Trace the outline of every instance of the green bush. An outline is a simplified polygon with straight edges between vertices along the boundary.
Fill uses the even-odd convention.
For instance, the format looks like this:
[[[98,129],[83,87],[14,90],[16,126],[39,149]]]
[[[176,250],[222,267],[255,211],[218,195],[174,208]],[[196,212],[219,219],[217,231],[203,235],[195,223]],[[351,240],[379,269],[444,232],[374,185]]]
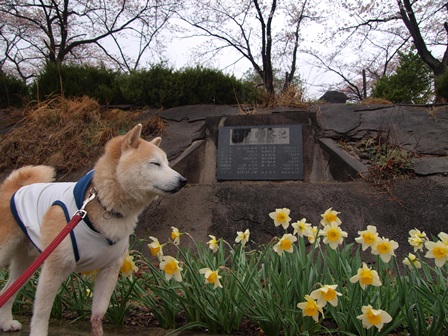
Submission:
[[[432,95],[431,88],[430,69],[421,59],[418,55],[412,52],[406,53],[408,54],[399,53],[399,64],[394,74],[381,77],[374,85],[372,92],[373,98],[383,98],[396,103],[414,103],[416,104],[428,102]]]
[[[446,99],[444,100],[448,100],[448,69],[446,69],[444,73],[436,78],[436,93],[437,97],[440,97]]]
[[[61,82],[64,96],[68,98],[73,97],[80,97],[86,95],[102,104],[113,103],[120,103],[123,99],[119,90],[116,84],[116,80],[118,73],[107,69],[104,67],[99,67],[62,64],[58,65],[51,63],[47,63],[43,70],[38,76],[36,80],[32,86],[32,90],[36,98],[43,100],[54,94],[61,94]]]
[[[147,70],[143,70],[134,72],[129,75],[122,74],[118,79],[118,85],[126,102],[141,105],[146,105],[167,108],[183,105],[206,104],[233,104],[247,102],[254,102],[255,92],[251,83],[238,80],[233,76],[225,75],[219,70],[203,68],[203,67],[186,68],[176,71],[161,64],[154,66]]]
[[[146,105],[161,108],[169,108],[182,105],[207,104],[221,104],[256,103],[257,91],[251,82],[237,79],[232,75],[227,75],[218,70],[199,67],[194,67],[175,70],[163,64],[154,65],[148,69],[134,71],[129,74],[115,72],[102,67],[71,65],[57,65],[48,63],[31,86],[34,97],[43,100],[54,94],[61,94],[61,85],[65,98],[80,97],[86,95],[102,104],[131,104],[141,106]]]
[[[159,64],[147,69],[133,72],[129,75],[125,74],[120,75],[118,79],[118,85],[126,102],[138,105],[148,105],[158,107],[169,107],[178,105],[178,98],[180,93],[176,91],[176,78],[174,71],[171,69]]]
[[[19,106],[23,105],[23,100],[28,98],[28,90],[27,86],[25,82],[13,76],[3,73],[5,72],[0,71],[0,77],[1,81],[0,90],[0,107]]]

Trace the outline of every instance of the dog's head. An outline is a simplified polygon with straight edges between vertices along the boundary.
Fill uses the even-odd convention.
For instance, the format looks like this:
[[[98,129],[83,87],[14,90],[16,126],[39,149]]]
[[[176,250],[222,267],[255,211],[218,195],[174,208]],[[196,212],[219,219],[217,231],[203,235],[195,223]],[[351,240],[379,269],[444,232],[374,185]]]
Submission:
[[[125,135],[114,138],[107,143],[105,155],[102,158],[104,162],[99,161],[95,170],[95,175],[102,175],[103,178],[107,178],[103,172],[98,170],[105,167],[105,163],[110,166],[106,170],[113,174],[119,185],[126,194],[131,195],[136,199],[142,200],[155,195],[164,195],[176,193],[186,185],[187,180],[182,176],[170,167],[165,153],[159,146],[161,142],[161,137],[154,138],[152,141],[146,141],[141,138],[142,125],[138,124]]]

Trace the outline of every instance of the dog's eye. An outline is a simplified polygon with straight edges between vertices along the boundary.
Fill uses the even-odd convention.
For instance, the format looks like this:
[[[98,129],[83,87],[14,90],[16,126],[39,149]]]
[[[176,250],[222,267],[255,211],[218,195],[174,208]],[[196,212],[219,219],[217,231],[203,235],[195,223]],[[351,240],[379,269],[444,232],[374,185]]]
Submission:
[[[160,166],[160,163],[158,162],[152,161],[149,163],[156,166]]]

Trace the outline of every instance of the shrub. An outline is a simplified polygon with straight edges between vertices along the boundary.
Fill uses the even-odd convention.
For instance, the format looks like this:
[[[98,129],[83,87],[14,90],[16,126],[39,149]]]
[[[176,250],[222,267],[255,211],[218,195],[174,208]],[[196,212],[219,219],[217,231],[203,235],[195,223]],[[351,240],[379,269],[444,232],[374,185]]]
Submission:
[[[178,98],[180,94],[177,88],[175,75],[173,70],[167,67],[162,64],[158,64],[146,70],[142,70],[133,72],[129,75],[123,74],[118,78],[118,85],[123,95],[125,101],[133,104],[142,105],[148,105],[158,107],[170,107],[178,105]]]
[[[47,63],[42,71],[38,76],[35,82],[32,86],[32,90],[36,98],[40,100],[44,100],[54,94],[58,94],[63,93],[63,96],[68,98],[73,97],[81,97],[87,95],[102,104],[113,103],[121,103],[123,99],[121,94],[116,84],[116,80],[118,73],[104,67],[100,67],[73,65]]]
[[[440,97],[448,101],[448,70],[445,70],[444,73],[436,78],[436,96],[439,97]]]
[[[431,89],[430,70],[417,54],[410,52],[406,54],[399,52],[399,64],[394,74],[381,77],[374,85],[372,92],[372,96],[375,98],[383,98],[391,101],[395,103],[425,103],[431,98]]]
[[[175,71],[162,64],[158,64],[147,70],[143,70],[134,72],[129,75],[122,75],[118,78],[119,86],[124,98],[127,102],[139,105],[148,105],[157,107],[168,108],[183,105],[206,104],[234,104],[239,102],[254,101],[255,94],[252,85],[249,83],[238,80],[233,76],[226,75],[218,70],[199,67],[190,67]]]
[[[18,106],[22,105],[24,99],[28,98],[28,89],[25,82],[13,76],[6,74],[2,71],[0,71],[0,77],[1,81],[0,90],[0,107]]]

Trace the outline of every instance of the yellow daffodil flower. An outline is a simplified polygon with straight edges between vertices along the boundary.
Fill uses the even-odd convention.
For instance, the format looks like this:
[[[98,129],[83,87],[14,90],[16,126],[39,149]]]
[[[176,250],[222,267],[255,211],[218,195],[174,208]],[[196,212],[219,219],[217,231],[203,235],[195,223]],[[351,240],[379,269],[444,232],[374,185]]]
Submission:
[[[410,245],[414,247],[414,252],[421,251],[423,250],[424,243],[428,240],[427,239],[426,233],[419,231],[421,230],[415,229],[413,229],[409,231],[410,238],[409,236],[408,243],[409,241]]]
[[[291,234],[284,234],[277,244],[273,247],[274,251],[278,253],[280,257],[281,255],[282,257],[283,251],[285,251],[291,253],[293,252],[293,243],[297,241],[297,237]]]
[[[357,275],[353,276],[350,280],[350,282],[354,283],[359,282],[360,285],[362,289],[364,289],[369,285],[377,286],[377,287],[382,285],[377,272],[368,267],[367,264],[363,263],[362,267],[358,269]]]
[[[362,231],[358,231],[359,237],[355,238],[355,242],[362,244],[362,250],[364,251],[369,247],[370,247],[375,250],[377,242],[379,238],[376,226],[368,225],[366,230]]]
[[[410,271],[414,269],[414,265],[417,269],[421,268],[421,263],[420,263],[415,255],[411,253],[409,253],[407,257],[403,260],[403,264],[409,267]]]
[[[324,229],[319,232],[319,235],[323,237],[323,241],[325,244],[329,244],[332,249],[336,249],[339,245],[343,243],[343,238],[347,237],[348,236],[347,232],[343,231],[335,221],[334,221],[329,224],[330,225],[325,225]]]
[[[209,268],[203,268],[199,270],[200,274],[204,274],[205,278],[205,283],[208,284],[213,284],[215,289],[219,287],[221,288],[223,287],[220,282],[219,279],[223,278],[218,274],[218,270],[214,271]]]
[[[95,270],[91,271],[86,271],[82,272],[83,275],[87,277],[90,277],[93,281],[96,277],[98,272],[98,270]]]
[[[218,251],[219,245],[219,244],[215,236],[214,235],[210,235],[208,236],[212,239],[207,242],[207,243],[210,249],[215,253]]]
[[[329,225],[330,223],[335,222],[339,225],[342,223],[338,216],[337,215],[341,213],[329,208],[323,213],[325,214],[321,214],[322,219],[320,223],[325,226],[325,225]]]
[[[134,257],[130,255],[127,255],[124,260],[122,265],[120,269],[120,272],[126,277],[132,278],[133,273],[138,271],[138,268],[133,261]]]
[[[250,232],[249,229],[247,229],[243,232],[241,231],[237,231],[237,236],[235,240],[236,243],[242,242],[240,243],[244,246],[248,241],[250,236]]]
[[[425,241],[425,246],[428,250],[428,251],[425,256],[427,258],[433,258],[435,259],[435,263],[437,267],[443,267],[443,266],[448,260],[448,245],[443,242],[444,241],[439,241],[435,242],[427,241],[426,243]]]
[[[179,273],[183,270],[179,265],[179,261],[174,258],[170,256],[162,256],[162,261],[159,266],[162,271],[164,271],[165,275],[165,278],[168,282],[173,277],[176,281],[181,282],[182,280],[181,273]]]
[[[171,232],[171,239],[172,239],[174,244],[177,245],[181,244],[180,243],[180,236],[182,235],[176,227],[171,227],[172,231]]]
[[[153,241],[152,243],[148,244],[148,249],[149,247],[150,253],[154,256],[156,256],[161,262],[161,258],[163,255],[163,246],[165,245],[161,245],[158,239],[152,236],[148,237]]]
[[[310,223],[306,223],[306,218],[302,218],[301,220],[293,223],[291,225],[294,229],[294,230],[293,234],[296,235],[296,234],[301,237],[306,237],[310,235],[311,233],[311,225]]]
[[[338,303],[338,296],[342,296],[342,294],[336,291],[337,285],[323,285],[322,287],[318,289],[313,291],[310,295],[313,299],[317,300],[317,304],[323,307],[329,302],[332,306],[336,307]]]
[[[274,225],[277,226],[282,225],[283,228],[286,229],[289,227],[289,222],[290,224],[291,218],[289,217],[290,211],[290,210],[286,208],[281,208],[283,209],[276,209],[275,212],[271,212],[269,215],[274,221]]]
[[[386,312],[380,309],[375,309],[371,305],[363,306],[362,309],[363,314],[356,317],[361,320],[364,328],[369,329],[373,326],[377,327],[379,332],[381,330],[384,324],[392,321],[392,317]]]
[[[323,317],[324,316],[322,308],[322,306],[317,303],[310,295],[305,295],[305,302],[298,303],[297,306],[300,309],[302,309],[302,315],[304,316],[308,316],[312,317],[315,321],[317,323],[319,319],[319,313],[321,313]]]
[[[376,248],[372,249],[372,254],[377,255],[379,255],[384,262],[387,263],[390,261],[391,257],[395,255],[394,251],[399,247],[398,243],[392,240],[390,240],[386,238],[380,238],[377,243]]]

